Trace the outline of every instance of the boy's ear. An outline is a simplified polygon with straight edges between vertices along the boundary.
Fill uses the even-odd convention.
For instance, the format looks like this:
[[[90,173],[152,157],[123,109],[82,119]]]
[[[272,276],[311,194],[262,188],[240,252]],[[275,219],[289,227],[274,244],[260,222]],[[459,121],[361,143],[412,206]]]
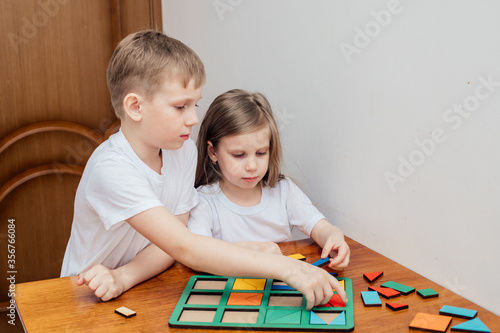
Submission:
[[[211,141],[209,139],[207,142],[207,151],[209,158],[213,161],[211,162],[215,163],[217,162],[217,158],[216,154],[215,149]]]
[[[125,112],[132,120],[136,121],[140,121],[142,118],[142,112],[140,104],[140,96],[134,93],[130,93],[125,96],[123,103],[123,107]]]

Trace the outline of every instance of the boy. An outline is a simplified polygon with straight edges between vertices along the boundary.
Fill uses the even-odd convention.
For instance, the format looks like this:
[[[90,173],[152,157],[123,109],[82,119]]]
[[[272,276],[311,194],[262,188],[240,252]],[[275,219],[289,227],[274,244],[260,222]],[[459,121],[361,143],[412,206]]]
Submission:
[[[343,301],[347,301],[345,293],[336,279],[323,270],[299,261],[275,254],[266,254],[188,232],[186,226],[189,210],[197,204],[198,199],[193,185],[196,162],[196,147],[189,138],[192,128],[198,121],[195,108],[200,99],[205,79],[204,66],[196,54],[182,43],[159,32],[148,30],[129,35],[119,44],[110,61],[107,76],[113,107],[121,122],[121,130],[97,148],[88,161],[77,191],[73,226],[62,268],[62,276],[81,274],[77,284],[86,284],[103,300],[113,299],[136,284],[159,273],[170,266],[175,259],[196,270],[222,275],[267,277],[284,281],[305,295],[308,309],[315,305],[326,303],[333,296],[332,288],[339,290]]]

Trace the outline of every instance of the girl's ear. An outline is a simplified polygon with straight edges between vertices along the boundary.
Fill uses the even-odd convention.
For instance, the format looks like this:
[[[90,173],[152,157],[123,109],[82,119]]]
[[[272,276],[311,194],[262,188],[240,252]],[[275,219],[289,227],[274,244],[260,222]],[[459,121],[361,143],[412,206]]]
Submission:
[[[134,93],[130,93],[125,96],[123,103],[123,107],[126,115],[130,118],[135,121],[140,121],[142,118],[142,110],[140,104],[140,96]]]
[[[213,161],[211,162],[215,163],[217,162],[217,158],[215,149],[211,141],[209,139],[207,142],[207,151],[209,158]]]

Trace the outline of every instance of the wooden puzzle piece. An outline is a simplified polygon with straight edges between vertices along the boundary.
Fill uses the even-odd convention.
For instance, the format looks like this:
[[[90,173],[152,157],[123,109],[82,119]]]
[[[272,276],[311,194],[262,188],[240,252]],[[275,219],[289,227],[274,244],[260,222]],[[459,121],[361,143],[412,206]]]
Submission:
[[[275,324],[292,324],[299,325],[301,321],[301,316],[302,310],[276,309],[268,309],[266,313],[265,323],[270,324],[270,323]]]
[[[363,291],[362,290],[361,295],[363,302],[366,307],[375,307],[382,306],[382,303],[378,294],[378,292],[374,291]]]
[[[136,312],[126,307],[122,306],[122,307],[115,309],[115,313],[119,314],[126,318],[128,318],[132,317],[136,315]]]
[[[440,332],[446,332],[446,331],[452,320],[452,317],[446,316],[438,315],[423,313],[417,313],[411,322],[410,321],[409,327],[415,329],[428,330]]]
[[[329,257],[325,257],[327,258],[317,260],[316,262],[312,263],[313,266],[317,266],[318,267],[323,265],[327,263],[327,261],[328,263],[330,259]]]
[[[479,318],[475,318],[473,319],[465,322],[451,327],[451,331],[472,332],[484,332],[491,333],[491,331]]]
[[[438,297],[439,295],[436,291],[431,288],[429,288],[425,289],[417,290],[417,294],[423,298],[429,298]]]
[[[394,298],[400,296],[401,294],[400,292],[395,290],[391,288],[383,287],[375,287],[369,286],[368,288],[369,290],[378,292],[379,294],[380,295],[388,299],[390,298]]]
[[[306,257],[299,253],[296,254],[288,255],[288,257],[299,260],[305,260],[306,258]]]
[[[463,308],[445,305],[440,309],[439,313],[443,315],[448,315],[461,318],[470,319],[474,318],[477,314],[476,310],[467,309]]]
[[[364,273],[363,276],[369,283],[372,283],[377,279],[383,275],[383,271],[380,272]]]
[[[392,281],[389,281],[385,283],[380,286],[385,287],[391,288],[400,292],[404,295],[407,295],[415,291],[415,288],[411,287]]]
[[[337,293],[333,295],[326,308],[317,307],[313,309],[324,322],[323,324],[313,324],[309,323],[310,311],[306,311],[304,296],[296,290],[272,290],[273,282],[285,284],[281,281],[273,281],[273,279],[263,279],[261,285],[257,286],[251,283],[245,287],[252,289],[236,290],[232,289],[237,279],[242,280],[238,283],[246,284],[249,279],[253,282],[260,279],[248,277],[235,277],[199,275],[190,278],[168,322],[170,326],[188,328],[249,329],[281,331],[322,331],[326,330],[345,331],[350,331],[354,329],[354,323],[353,302],[343,303]],[[338,278],[349,297],[352,300],[352,280],[348,278]],[[263,286],[263,290],[256,291],[256,289]],[[256,300],[250,295],[258,295]],[[244,305],[229,305],[231,304],[246,304]],[[240,287],[236,282],[236,288]]]
[[[261,304],[263,295],[262,293],[231,293],[228,298],[227,305],[259,306]]]
[[[232,289],[235,290],[264,290],[265,285],[266,283],[266,279],[243,278],[242,278],[236,278]]]
[[[386,306],[394,311],[399,311],[404,309],[408,309],[409,307],[409,305],[408,304],[392,303],[386,302]]]

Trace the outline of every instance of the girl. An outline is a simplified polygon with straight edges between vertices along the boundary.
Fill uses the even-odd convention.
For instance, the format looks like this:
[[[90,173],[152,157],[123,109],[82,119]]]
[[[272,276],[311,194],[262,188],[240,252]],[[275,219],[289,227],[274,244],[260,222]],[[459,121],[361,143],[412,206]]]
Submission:
[[[200,197],[200,202],[191,212],[188,223],[188,228],[195,233],[231,242],[245,242],[239,244],[246,247],[259,248],[262,241],[282,242],[291,240],[291,228],[296,227],[306,235],[314,239],[323,249],[321,257],[325,258],[330,255],[329,268],[342,269],[348,265],[350,252],[349,248],[340,229],[329,223],[325,218],[311,203],[305,194],[288,178],[281,173],[281,147],[278,129],[269,103],[264,95],[236,89],[227,92],[217,97],[210,106],[201,125],[197,141],[198,151],[198,160],[195,183]]]

